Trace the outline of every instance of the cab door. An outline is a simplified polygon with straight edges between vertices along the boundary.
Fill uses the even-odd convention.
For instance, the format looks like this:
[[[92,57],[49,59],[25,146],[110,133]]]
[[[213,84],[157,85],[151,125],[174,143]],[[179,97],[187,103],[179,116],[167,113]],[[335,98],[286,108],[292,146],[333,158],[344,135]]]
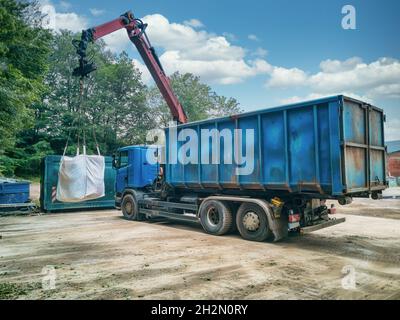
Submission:
[[[129,166],[129,152],[130,151],[126,150],[124,151],[120,151],[117,153],[116,162],[116,193],[119,194],[123,193],[128,184]]]

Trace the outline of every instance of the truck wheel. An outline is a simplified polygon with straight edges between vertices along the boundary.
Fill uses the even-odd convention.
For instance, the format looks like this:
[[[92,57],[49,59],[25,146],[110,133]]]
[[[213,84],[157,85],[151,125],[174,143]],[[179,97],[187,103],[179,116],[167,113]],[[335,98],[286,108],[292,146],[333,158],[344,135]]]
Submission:
[[[121,205],[121,209],[124,217],[128,220],[136,221],[143,220],[140,217],[138,210],[138,204],[135,196],[131,194],[126,194],[123,198]]]
[[[205,231],[210,234],[217,235],[223,235],[230,231],[232,227],[233,221],[232,214],[228,206],[223,202],[216,200],[210,200],[205,202],[202,206],[199,214],[200,216],[200,221]]]
[[[256,241],[261,242],[266,240],[270,236],[271,232],[269,228],[267,219],[266,214],[262,208],[255,204],[251,203],[243,203],[239,208],[236,217],[236,224],[240,234],[244,239],[252,241]]]

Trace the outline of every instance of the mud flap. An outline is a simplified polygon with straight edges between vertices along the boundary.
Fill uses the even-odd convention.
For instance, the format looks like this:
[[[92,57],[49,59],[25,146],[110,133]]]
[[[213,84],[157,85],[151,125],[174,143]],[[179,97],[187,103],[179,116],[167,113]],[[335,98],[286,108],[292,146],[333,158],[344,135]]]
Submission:
[[[275,218],[273,213],[271,209],[267,210],[267,215],[269,226],[274,236],[274,242],[277,242],[287,237],[288,235],[288,220],[286,215],[285,214],[281,214],[279,218]]]

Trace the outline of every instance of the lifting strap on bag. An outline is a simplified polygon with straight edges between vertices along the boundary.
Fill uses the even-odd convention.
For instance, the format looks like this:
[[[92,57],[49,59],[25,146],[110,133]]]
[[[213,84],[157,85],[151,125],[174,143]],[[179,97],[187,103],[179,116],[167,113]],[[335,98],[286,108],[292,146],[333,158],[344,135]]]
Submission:
[[[100,152],[99,146],[96,138],[94,126],[92,128],[93,136],[96,146],[97,152],[99,156],[101,155]]]

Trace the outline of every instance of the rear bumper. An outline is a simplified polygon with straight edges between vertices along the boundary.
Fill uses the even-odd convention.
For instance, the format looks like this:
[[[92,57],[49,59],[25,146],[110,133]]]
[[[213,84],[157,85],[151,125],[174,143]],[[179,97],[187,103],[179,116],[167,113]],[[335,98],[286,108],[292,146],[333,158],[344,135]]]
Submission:
[[[346,221],[346,218],[337,218],[339,219],[333,218],[328,221],[315,225],[301,228],[300,231],[301,234],[305,234],[325,228],[336,225],[342,223]]]

